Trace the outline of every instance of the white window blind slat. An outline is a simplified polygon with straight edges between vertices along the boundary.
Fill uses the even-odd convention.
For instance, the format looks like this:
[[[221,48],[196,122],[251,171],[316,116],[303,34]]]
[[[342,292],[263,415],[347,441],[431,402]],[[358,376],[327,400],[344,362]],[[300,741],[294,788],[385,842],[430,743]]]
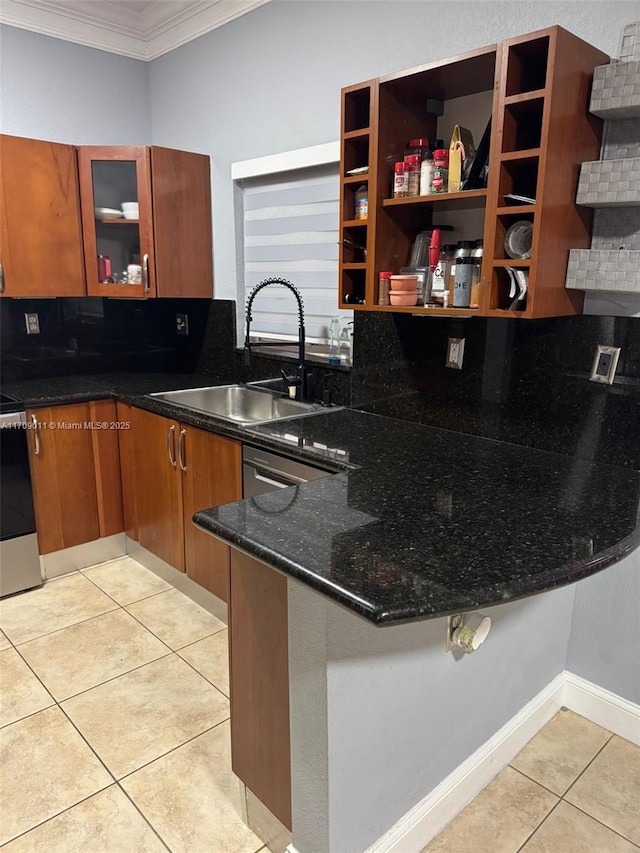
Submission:
[[[326,341],[331,317],[341,316],[344,322],[353,318],[353,312],[337,310],[338,281],[339,193],[338,164],[331,168],[305,169],[302,173],[269,175],[243,186],[244,264],[244,305],[254,286],[267,278],[284,278],[296,286],[300,292],[304,303],[306,336],[309,341]],[[286,288],[274,286],[260,292],[253,304],[251,331],[254,335],[298,338],[298,314],[296,301]]]

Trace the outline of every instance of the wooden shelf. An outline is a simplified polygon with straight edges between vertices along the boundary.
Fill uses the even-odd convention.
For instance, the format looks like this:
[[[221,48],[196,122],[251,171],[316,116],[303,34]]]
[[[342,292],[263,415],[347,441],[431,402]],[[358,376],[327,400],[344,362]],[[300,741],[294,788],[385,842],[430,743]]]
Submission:
[[[347,140],[361,138],[369,136],[371,128],[368,127],[345,132],[343,135],[343,139]]]
[[[487,194],[487,189],[479,189],[450,193],[435,194],[423,196],[415,196],[404,198],[391,198],[383,200],[383,207],[400,207],[416,205],[428,205],[445,206],[448,204],[458,207],[463,207],[467,206],[480,208],[484,206]]]
[[[369,179],[369,172],[358,175],[350,176],[344,176],[341,181],[345,184],[367,182]]]
[[[508,266],[515,267],[521,267],[526,268],[531,265],[531,258],[527,259],[498,259],[491,262],[493,267],[499,268],[503,268]]]
[[[467,317],[480,316],[480,308],[465,308],[425,306],[416,305],[412,306],[385,306],[375,305],[375,310],[383,312],[408,313],[416,315]]]
[[[504,206],[496,208],[496,215],[519,215],[534,214],[537,208],[535,204],[523,204],[519,205]]]
[[[541,148],[535,148],[509,152],[505,152],[500,155],[500,161],[505,162],[523,160],[536,159],[540,158]]]
[[[342,227],[347,227],[366,226],[368,219],[350,219],[348,220],[342,220]]]
[[[345,270],[367,270],[367,262],[344,262],[341,267]]]
[[[529,101],[540,99],[545,97],[547,93],[547,89],[545,88],[516,94],[505,97],[504,102],[505,106],[522,103]]]
[[[107,225],[119,225],[123,224],[132,225],[139,225],[139,220],[121,218],[119,219],[97,219],[96,221],[102,224]]]

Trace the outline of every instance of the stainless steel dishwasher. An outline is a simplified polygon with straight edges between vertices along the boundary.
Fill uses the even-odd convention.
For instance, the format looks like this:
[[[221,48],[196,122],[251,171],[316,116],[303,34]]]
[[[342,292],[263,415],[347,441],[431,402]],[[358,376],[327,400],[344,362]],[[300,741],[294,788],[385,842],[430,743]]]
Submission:
[[[285,457],[270,452],[247,446],[243,446],[243,494],[245,498],[252,497],[327,476],[331,472]]]

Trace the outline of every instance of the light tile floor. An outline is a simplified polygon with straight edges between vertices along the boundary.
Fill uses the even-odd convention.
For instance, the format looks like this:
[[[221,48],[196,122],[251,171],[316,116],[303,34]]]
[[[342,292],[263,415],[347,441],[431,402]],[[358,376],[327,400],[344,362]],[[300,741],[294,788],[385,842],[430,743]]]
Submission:
[[[128,557],[48,582],[43,588],[0,601],[0,844],[4,853],[186,853],[253,853],[267,848],[242,822],[238,780],[231,774],[229,724],[227,632],[223,623]]]
[[[558,713],[490,784],[424,849],[423,853],[452,853],[469,847],[491,853],[637,853],[640,849],[640,748],[570,711],[564,710]]]

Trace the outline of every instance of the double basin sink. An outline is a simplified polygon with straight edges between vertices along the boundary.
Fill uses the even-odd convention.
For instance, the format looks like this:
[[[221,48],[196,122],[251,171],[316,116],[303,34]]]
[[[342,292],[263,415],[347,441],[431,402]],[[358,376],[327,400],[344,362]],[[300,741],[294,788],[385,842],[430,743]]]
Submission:
[[[337,411],[336,407],[328,408],[318,404],[306,403],[279,396],[268,390],[235,384],[231,385],[153,393],[150,396],[190,410],[220,418],[241,426],[247,426],[293,418],[298,418],[330,411]]]

